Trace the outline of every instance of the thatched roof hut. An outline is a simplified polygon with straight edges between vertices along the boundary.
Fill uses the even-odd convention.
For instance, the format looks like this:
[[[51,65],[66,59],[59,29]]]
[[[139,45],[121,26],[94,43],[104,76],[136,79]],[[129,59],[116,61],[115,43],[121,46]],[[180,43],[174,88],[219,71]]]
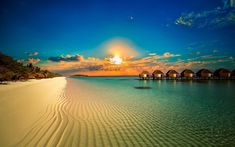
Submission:
[[[164,77],[164,73],[163,72],[159,70],[155,70],[152,74],[153,79],[160,79]]]
[[[229,70],[224,68],[219,68],[221,69],[217,69],[214,73],[214,77],[221,78],[223,79],[230,78],[231,74],[231,70],[230,72]]]
[[[201,69],[196,73],[197,77],[202,78],[211,78],[212,76],[212,72],[210,70],[206,69]]]
[[[150,73],[147,71],[143,71],[143,72],[139,74],[139,78],[142,79],[149,79],[150,77]]]
[[[180,74],[176,71],[174,70],[170,70],[166,73],[166,77],[169,78],[177,78],[179,75]]]
[[[184,78],[193,78],[194,74],[194,72],[193,71],[189,69],[186,69],[181,72],[181,77]]]

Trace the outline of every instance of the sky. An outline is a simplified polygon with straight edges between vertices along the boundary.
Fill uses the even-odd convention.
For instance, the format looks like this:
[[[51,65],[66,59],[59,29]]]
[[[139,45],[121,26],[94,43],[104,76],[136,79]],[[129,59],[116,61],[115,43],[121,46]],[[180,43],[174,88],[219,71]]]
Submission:
[[[231,70],[235,69],[235,0],[198,0],[194,1],[184,0],[172,0],[168,1],[158,0],[76,0],[56,0],[47,1],[43,0],[2,0],[0,7],[0,51],[26,64],[31,63],[46,69],[67,75],[79,74],[94,75],[135,75],[144,70],[152,71],[159,69],[165,72],[173,68],[179,72],[186,68],[192,69],[196,71],[202,68],[206,68],[213,70],[223,67]]]

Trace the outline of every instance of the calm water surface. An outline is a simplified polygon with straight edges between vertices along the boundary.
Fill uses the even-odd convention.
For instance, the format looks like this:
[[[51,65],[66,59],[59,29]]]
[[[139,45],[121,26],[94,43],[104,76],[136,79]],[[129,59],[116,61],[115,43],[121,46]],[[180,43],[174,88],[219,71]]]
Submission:
[[[145,81],[132,77],[78,77],[74,78],[69,78],[68,81],[73,83],[80,98],[92,98],[93,101],[101,102],[110,105],[116,105],[123,115],[119,115],[116,117],[121,122],[128,124],[118,130],[120,135],[124,131],[131,134],[129,138],[120,138],[120,140],[125,140],[132,145],[139,142],[138,145],[159,146],[235,146],[235,81],[181,81],[167,80]]]

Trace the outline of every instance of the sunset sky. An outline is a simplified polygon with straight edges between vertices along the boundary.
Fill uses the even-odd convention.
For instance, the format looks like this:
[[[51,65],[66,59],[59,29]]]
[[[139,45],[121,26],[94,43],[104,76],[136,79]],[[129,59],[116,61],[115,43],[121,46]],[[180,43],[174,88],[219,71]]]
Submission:
[[[165,72],[170,69],[174,69],[180,71],[186,68],[197,70],[201,68],[208,68],[212,70],[220,67],[224,67],[230,69],[235,69],[235,4],[234,0],[229,1],[225,0],[197,0],[193,1],[185,0],[173,0],[169,1],[151,0],[78,0],[57,1],[53,0],[49,1],[43,0],[2,0],[0,6],[0,51],[15,58],[20,62],[28,63],[29,62],[41,67],[47,69],[67,75],[77,74],[100,75],[135,75],[143,70],[147,70],[151,72],[157,68]]]

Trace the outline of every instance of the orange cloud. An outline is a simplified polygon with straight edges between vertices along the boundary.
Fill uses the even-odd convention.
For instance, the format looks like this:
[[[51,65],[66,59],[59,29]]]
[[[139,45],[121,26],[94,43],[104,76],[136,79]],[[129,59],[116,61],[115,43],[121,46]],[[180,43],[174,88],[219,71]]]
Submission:
[[[152,72],[157,69],[161,70],[166,73],[168,70],[173,69],[179,72],[185,69],[185,68],[196,69],[208,67],[212,65],[216,65],[217,63],[221,63],[233,61],[229,57],[228,59],[218,60],[219,59],[208,61],[204,60],[200,61],[184,60],[169,61],[168,60],[169,58],[178,57],[181,55],[169,53],[168,52],[161,55],[153,54],[149,56],[141,58],[125,58],[121,64],[112,64],[108,58],[100,58],[92,57],[84,58],[81,56],[83,60],[69,61],[64,61],[54,62],[50,61],[40,65],[41,67],[53,71],[62,73],[66,75],[82,74],[92,76],[110,76],[133,75],[138,75],[141,71],[146,70]]]
[[[121,64],[113,64],[108,57],[103,59],[93,57],[89,57],[86,59],[83,58],[82,60],[72,61],[71,60],[67,61],[62,60],[58,62],[57,60],[54,62],[50,62],[43,64],[41,64],[42,67],[53,71],[68,71],[67,74],[83,74],[96,76],[113,75],[136,75],[144,69],[149,70],[154,70],[154,68],[165,67],[165,62],[157,62],[156,59],[169,58],[173,56],[174,55],[169,53],[169,55],[158,55],[147,57],[137,59],[133,58],[123,58],[123,60]],[[70,57],[66,57],[66,58],[70,58],[73,56],[68,56]],[[64,56],[63,59],[65,58]]]
[[[36,64],[41,61],[40,60],[39,58],[35,59],[33,58],[29,58],[27,61],[29,62],[27,63]]]

